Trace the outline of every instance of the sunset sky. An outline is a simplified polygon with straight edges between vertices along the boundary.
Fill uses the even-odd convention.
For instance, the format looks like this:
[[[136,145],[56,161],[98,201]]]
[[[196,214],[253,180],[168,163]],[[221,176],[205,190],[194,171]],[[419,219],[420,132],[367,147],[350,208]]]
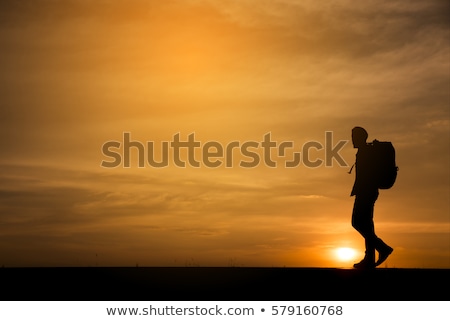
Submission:
[[[98,0],[13,0],[0,2],[0,266],[223,266],[350,267],[364,255],[364,240],[351,226],[353,174],[347,174],[356,157],[350,140],[339,152],[348,166],[340,166],[335,160],[331,166],[285,168],[284,161],[309,140],[325,144],[325,132],[333,132],[333,144],[350,139],[353,126],[365,127],[371,140],[393,141],[397,154],[398,180],[392,189],[382,190],[375,206],[376,233],[395,249],[383,267],[414,268],[450,268],[450,21],[450,3],[445,0],[372,0],[364,1],[262,0]],[[100,163],[112,160],[101,153],[104,142],[123,141],[123,132],[129,132],[133,141],[155,142],[156,160],[161,158],[161,141],[171,141],[177,132],[184,142],[192,132],[198,142],[216,141],[224,146],[231,142],[261,141],[268,132],[276,142],[291,141],[294,146],[285,157],[278,157],[275,169],[262,163],[252,169],[239,167],[238,162],[247,157],[236,157],[233,168],[177,167],[171,159],[167,168],[139,167],[136,149],[131,154],[131,167],[103,168]],[[354,248],[356,257],[345,259],[337,256],[338,248]],[[324,158],[324,150],[312,150],[311,160]]]

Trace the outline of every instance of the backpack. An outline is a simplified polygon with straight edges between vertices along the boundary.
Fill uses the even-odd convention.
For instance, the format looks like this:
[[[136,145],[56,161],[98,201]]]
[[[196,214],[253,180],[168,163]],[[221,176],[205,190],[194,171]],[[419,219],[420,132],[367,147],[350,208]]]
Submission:
[[[375,170],[378,181],[377,185],[379,189],[387,189],[391,188],[394,184],[396,180],[397,176],[397,171],[400,169],[396,166],[395,155],[395,150],[391,142],[382,142],[375,139],[372,143],[372,151],[374,159],[376,166]]]

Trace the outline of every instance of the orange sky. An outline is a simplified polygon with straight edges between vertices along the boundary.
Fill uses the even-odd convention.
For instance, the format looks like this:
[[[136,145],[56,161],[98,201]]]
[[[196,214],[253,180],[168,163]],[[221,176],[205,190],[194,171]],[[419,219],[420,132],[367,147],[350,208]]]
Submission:
[[[364,241],[350,225],[353,198],[349,196],[354,177],[335,162],[329,167],[270,168],[261,164],[255,168],[179,168],[172,164],[166,168],[101,168],[103,143],[113,140],[121,141],[123,132],[129,132],[134,140],[155,142],[157,147],[178,133],[184,141],[191,132],[201,142],[261,141],[268,131],[277,142],[292,141],[297,149],[310,140],[324,143],[326,130],[333,132],[334,141],[349,140],[353,126],[364,126],[369,133],[369,139],[391,140],[396,148],[399,177],[393,189],[381,192],[374,211],[377,233],[395,249],[386,266],[450,268],[450,126],[449,5],[447,1],[334,1],[323,4],[319,1],[272,0],[102,1],[73,0],[1,1],[0,6],[0,117],[0,178],[0,266],[187,266],[273,266],[350,267],[354,261],[338,261],[333,251],[339,247],[355,248],[358,260],[363,255]],[[353,163],[356,151],[349,142],[340,153],[348,165]],[[320,151],[311,157],[324,157]]]

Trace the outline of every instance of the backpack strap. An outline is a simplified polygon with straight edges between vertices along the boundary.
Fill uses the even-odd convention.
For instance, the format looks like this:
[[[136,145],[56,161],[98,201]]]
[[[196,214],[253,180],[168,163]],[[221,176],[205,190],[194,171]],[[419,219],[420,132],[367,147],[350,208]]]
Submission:
[[[350,175],[353,169],[356,164],[356,161],[352,166],[349,172],[348,171],[348,175],[349,173]]]

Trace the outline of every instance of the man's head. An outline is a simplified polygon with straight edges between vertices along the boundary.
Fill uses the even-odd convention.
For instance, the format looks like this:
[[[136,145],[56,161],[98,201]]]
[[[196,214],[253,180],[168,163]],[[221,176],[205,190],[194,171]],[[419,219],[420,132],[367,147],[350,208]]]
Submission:
[[[366,145],[366,141],[368,137],[368,133],[367,132],[364,128],[360,127],[354,127],[352,130],[352,140],[354,148],[359,148]]]

